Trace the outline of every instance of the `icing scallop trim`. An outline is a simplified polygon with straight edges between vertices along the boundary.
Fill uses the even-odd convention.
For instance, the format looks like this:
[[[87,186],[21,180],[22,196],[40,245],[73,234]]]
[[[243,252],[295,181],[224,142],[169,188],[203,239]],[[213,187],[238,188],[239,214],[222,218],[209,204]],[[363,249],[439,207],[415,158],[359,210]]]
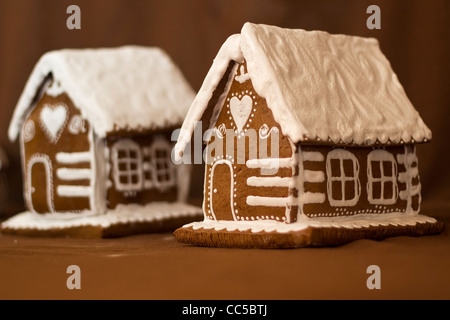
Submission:
[[[250,232],[254,233],[263,232],[268,232],[287,233],[304,230],[308,228],[335,228],[356,229],[372,227],[387,226],[413,226],[419,223],[435,223],[437,219],[422,215],[409,215],[394,213],[393,214],[375,215],[368,214],[359,216],[332,218],[317,218],[313,220],[304,219],[295,223],[289,224],[281,222],[260,220],[256,221],[215,221],[207,220],[199,222],[193,222],[183,226],[183,228],[187,228],[192,227],[193,230],[206,229],[204,230]]]

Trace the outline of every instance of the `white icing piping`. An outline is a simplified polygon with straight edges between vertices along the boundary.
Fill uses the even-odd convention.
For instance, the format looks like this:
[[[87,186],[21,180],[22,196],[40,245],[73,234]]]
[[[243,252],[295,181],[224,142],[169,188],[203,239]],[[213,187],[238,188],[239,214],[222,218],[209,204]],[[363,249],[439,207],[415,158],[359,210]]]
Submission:
[[[91,211],[101,214],[105,213],[107,209],[107,190],[113,184],[109,179],[109,170],[110,168],[108,154],[109,156],[109,150],[106,144],[106,140],[98,137],[90,125],[89,142],[90,142],[91,164],[92,172],[93,174],[90,183],[92,189],[91,204]]]
[[[325,177],[324,172],[320,171],[306,170],[304,170],[304,180],[305,182],[318,183],[323,182],[325,181]]]
[[[27,143],[33,140],[35,136],[36,131],[35,128],[35,124],[33,120],[30,119],[26,121],[23,127],[22,134],[22,138],[24,143]]]
[[[397,164],[392,154],[385,150],[374,150],[369,153],[367,160],[367,175],[368,179],[367,186],[368,201],[372,204],[385,205],[391,205],[396,203],[398,195],[397,176],[398,171]],[[380,183],[381,188],[380,193],[380,198],[373,198],[374,192],[373,187],[374,183]],[[385,191],[384,193],[386,183],[390,183],[392,186],[392,198],[385,198]],[[384,162],[390,163],[392,168],[391,175],[387,176],[384,171]],[[380,177],[374,177],[374,174],[372,166],[373,162],[375,162],[379,169]]]
[[[326,197],[324,193],[316,192],[305,192],[304,183],[307,182],[313,183],[325,181],[325,176],[323,172],[319,171],[305,170],[303,162],[306,161],[320,162],[324,161],[324,156],[319,152],[303,151],[299,145],[296,154],[298,161],[299,175],[294,179],[295,183],[295,187],[298,191],[298,196],[296,199],[296,203],[299,207],[299,213],[297,216],[297,221],[307,217],[304,214],[303,206],[306,204],[323,203]]]
[[[137,143],[130,139],[121,139],[112,146],[112,155],[111,159],[113,164],[112,168],[113,170],[113,176],[115,188],[119,191],[127,192],[128,191],[141,191],[143,186],[142,163],[141,148]],[[126,155],[123,158],[119,158],[120,151]],[[135,153],[135,157],[130,156],[131,153]],[[125,177],[125,182],[121,182],[123,177]],[[126,169],[119,169],[122,165]],[[131,169],[133,164],[135,169]],[[133,176],[137,181],[133,181]]]
[[[240,69],[239,67],[240,74],[235,76],[235,80],[242,84],[243,83],[249,80],[250,80],[250,76],[246,71],[245,73],[245,69],[244,65],[241,65]]]
[[[233,167],[230,161],[223,159],[224,160],[219,160],[214,163],[211,169],[210,180],[210,198],[209,196],[210,202],[210,212],[207,213],[211,213],[215,220],[217,220],[217,218],[214,212],[213,201],[213,194],[218,191],[213,188],[213,180],[215,168],[218,164],[227,164],[230,170],[230,177],[231,181],[230,186],[230,205],[232,213],[233,219],[236,220],[236,216],[234,206],[234,201],[233,197],[234,193],[234,180]],[[226,185],[222,187],[226,188]]]
[[[75,164],[80,163],[91,162],[91,153],[89,152],[76,152],[70,153],[60,152],[56,154],[56,160],[58,163],[65,164]]]
[[[247,196],[246,203],[250,206],[256,206],[277,207],[284,207],[291,206],[296,204],[296,201],[294,201],[294,198],[290,196],[286,197],[274,197],[254,196]]]
[[[324,157],[322,153],[315,151],[302,151],[302,155],[303,161],[308,161],[319,162],[324,161]]]
[[[327,158],[326,164],[327,182],[327,189],[328,199],[331,206],[353,206],[357,204],[361,193],[361,189],[359,177],[359,164],[358,160],[352,152],[342,149],[334,149],[328,153]],[[338,181],[341,185],[341,195],[342,199],[333,199],[333,181]],[[345,197],[346,193],[345,190],[347,180],[354,182],[353,194],[354,194],[353,198],[347,199]],[[353,168],[352,170],[353,176],[346,176],[345,174],[343,162],[344,160],[348,160],[352,161]],[[331,159],[335,159],[339,161],[340,176],[332,176]]]
[[[264,187],[289,187],[292,179],[291,177],[262,177],[252,176],[247,179],[247,186]]]
[[[203,229],[207,230],[224,231],[234,231],[258,233],[259,232],[271,232],[286,233],[304,230],[309,227],[318,228],[335,228],[356,229],[372,227],[387,226],[414,226],[419,223],[435,223],[437,219],[422,215],[407,216],[400,213],[394,213],[381,215],[375,214],[368,214],[353,216],[351,218],[345,217],[323,218],[317,218],[313,220],[304,220],[290,224],[286,223],[268,220],[246,221],[214,221],[210,220],[199,222],[193,222],[182,227],[187,228],[191,227],[195,230]]]
[[[58,185],[57,188],[57,192],[58,196],[63,197],[91,197],[92,193],[93,190],[92,190],[91,186],[66,185]]]
[[[71,119],[69,124],[68,129],[70,133],[76,135],[80,133],[85,133],[87,129],[86,128],[86,123],[84,119],[79,115],[74,115]]]
[[[403,200],[407,200],[407,205],[406,212],[411,213],[415,213],[419,212],[420,208],[421,196],[421,186],[420,179],[417,185],[413,185],[412,180],[419,178],[418,173],[418,159],[416,155],[415,147],[404,146],[404,154],[398,154],[397,159],[399,163],[405,165],[406,171],[399,174],[399,181],[406,184],[406,190],[399,191],[399,197]],[[412,209],[412,196],[419,196],[419,205],[416,211]],[[417,166],[412,167],[415,162]]]
[[[56,172],[58,178],[62,180],[78,180],[91,179],[92,177],[92,170],[90,169],[67,168],[58,168]]]
[[[51,143],[56,144],[63,132],[69,116],[68,106],[64,104],[59,104],[55,106],[45,105],[41,110],[39,119],[39,123],[43,131]]]
[[[277,133],[279,132],[279,129],[277,127],[273,127],[269,129],[268,125],[266,124],[264,124],[260,127],[259,132],[259,137],[262,139],[268,139],[272,132]]]
[[[304,159],[304,155],[308,152],[303,152],[301,147],[299,144],[295,153],[294,154],[294,158],[295,156],[298,166],[298,174],[293,181],[293,189],[295,188],[297,189],[298,197],[298,207],[297,221],[301,219],[302,216],[304,216],[303,204],[302,202],[304,198],[304,165],[303,163]]]
[[[36,153],[32,155],[28,161],[27,168],[27,182],[25,188],[25,196],[28,206],[31,211],[35,211],[33,204],[32,198],[32,194],[35,190],[32,184],[32,168],[34,164],[39,163],[44,164],[45,170],[46,183],[46,187],[47,206],[50,212],[55,212],[54,204],[53,191],[53,173],[52,164],[50,158],[45,154]]]
[[[292,166],[294,164],[292,163],[293,159],[291,158],[265,158],[263,159],[251,159],[246,161],[246,166],[249,168],[257,168],[270,169],[287,168]]]

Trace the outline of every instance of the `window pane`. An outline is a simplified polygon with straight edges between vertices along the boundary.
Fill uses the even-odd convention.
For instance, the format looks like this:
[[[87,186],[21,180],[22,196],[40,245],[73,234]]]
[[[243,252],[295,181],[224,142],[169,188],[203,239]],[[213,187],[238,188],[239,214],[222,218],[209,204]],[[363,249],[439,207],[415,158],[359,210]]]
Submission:
[[[354,198],[355,196],[355,183],[352,179],[352,181],[346,181],[345,184],[345,200],[350,200]]]
[[[330,161],[331,171],[332,177],[339,177],[341,176],[340,169],[340,160],[338,159],[331,159]]]
[[[381,182],[373,182],[372,185],[372,195],[373,199],[381,199]]]
[[[127,157],[126,153],[127,152],[123,150],[119,150],[117,153],[119,159],[125,158]]]
[[[385,182],[384,183],[383,198],[386,199],[392,199],[393,197],[393,183],[389,181]]]
[[[342,183],[339,181],[332,181],[332,199],[337,200],[342,200]]]
[[[136,170],[137,168],[137,163],[135,162],[131,162],[130,165],[130,169],[132,170]]]
[[[130,150],[129,153],[129,157],[132,159],[136,159],[137,157],[137,152],[133,150]]]
[[[372,171],[372,177],[375,178],[381,178],[380,162],[378,161],[371,161],[370,163]]]
[[[121,175],[119,178],[120,183],[123,184],[128,184],[128,176],[124,175]]]
[[[119,172],[120,171],[127,171],[127,164],[124,162],[120,162],[118,165]]]
[[[347,177],[353,177],[354,175],[353,165],[353,161],[349,159],[345,159],[344,161],[343,159],[344,175]]]
[[[393,175],[393,163],[389,161],[383,161],[383,173],[385,177],[392,177]]]
[[[157,178],[159,182],[167,181],[166,180],[166,173],[164,172],[160,172],[157,174]]]

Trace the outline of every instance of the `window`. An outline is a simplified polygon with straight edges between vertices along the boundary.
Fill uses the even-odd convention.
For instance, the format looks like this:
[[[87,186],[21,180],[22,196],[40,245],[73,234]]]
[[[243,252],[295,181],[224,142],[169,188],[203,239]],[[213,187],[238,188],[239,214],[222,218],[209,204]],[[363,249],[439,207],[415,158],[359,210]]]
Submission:
[[[343,149],[335,149],[328,154],[326,165],[327,178],[328,176],[327,184],[328,198],[331,206],[353,206],[358,202],[360,194],[359,169],[358,161],[352,153]]]
[[[161,138],[155,140],[151,147],[151,161],[153,169],[152,173],[153,179],[153,185],[162,190],[172,187],[175,183],[175,167],[171,159],[171,153],[172,147],[170,143],[166,140]]]
[[[115,184],[117,190],[122,191],[138,191],[142,189],[142,163],[140,146],[131,140],[127,139],[125,140],[121,140],[113,145],[112,149],[113,171],[113,176]]]
[[[371,204],[380,204],[384,205],[397,203],[396,202],[398,194],[397,179],[397,164],[392,154],[384,150],[373,150],[368,156],[368,173],[368,181],[367,185],[368,199]]]

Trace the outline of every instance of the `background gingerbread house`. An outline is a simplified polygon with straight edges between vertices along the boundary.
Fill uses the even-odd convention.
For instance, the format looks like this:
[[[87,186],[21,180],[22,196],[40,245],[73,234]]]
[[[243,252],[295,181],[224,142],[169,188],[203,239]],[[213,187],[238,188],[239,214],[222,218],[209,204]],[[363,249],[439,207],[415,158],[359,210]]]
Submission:
[[[194,96],[193,91],[177,67],[161,49],[135,46],[127,46],[116,48],[72,50],[68,49],[46,53],[39,61],[32,72],[15,110],[9,129],[9,138],[14,141],[20,136],[24,178],[24,197],[29,211],[44,214],[102,214],[115,209],[120,205],[144,205],[155,202],[181,203],[187,200],[190,171],[184,166],[175,166],[171,159],[172,144],[171,139],[172,130],[181,124],[188,107]]]
[[[415,223],[420,206],[420,183],[415,145],[431,140],[431,132],[412,105],[375,39],[341,35],[332,35],[325,32],[285,29],[271,26],[246,23],[240,34],[231,36],[221,48],[186,118],[176,148],[176,154],[180,159],[197,122],[201,122],[205,128],[214,130],[207,144],[207,154],[211,154],[206,163],[203,209],[206,221],[249,221],[248,228],[257,220],[293,223],[325,218],[354,217],[368,216],[380,222],[402,216],[416,216],[402,223]],[[219,145],[226,146],[230,144],[236,146],[231,151],[225,148],[208,153],[208,148]],[[277,142],[276,157],[271,149],[273,139]],[[251,131],[257,138],[254,146],[249,139]],[[195,223],[197,227],[214,228],[206,223]],[[275,170],[269,175],[267,170]]]

